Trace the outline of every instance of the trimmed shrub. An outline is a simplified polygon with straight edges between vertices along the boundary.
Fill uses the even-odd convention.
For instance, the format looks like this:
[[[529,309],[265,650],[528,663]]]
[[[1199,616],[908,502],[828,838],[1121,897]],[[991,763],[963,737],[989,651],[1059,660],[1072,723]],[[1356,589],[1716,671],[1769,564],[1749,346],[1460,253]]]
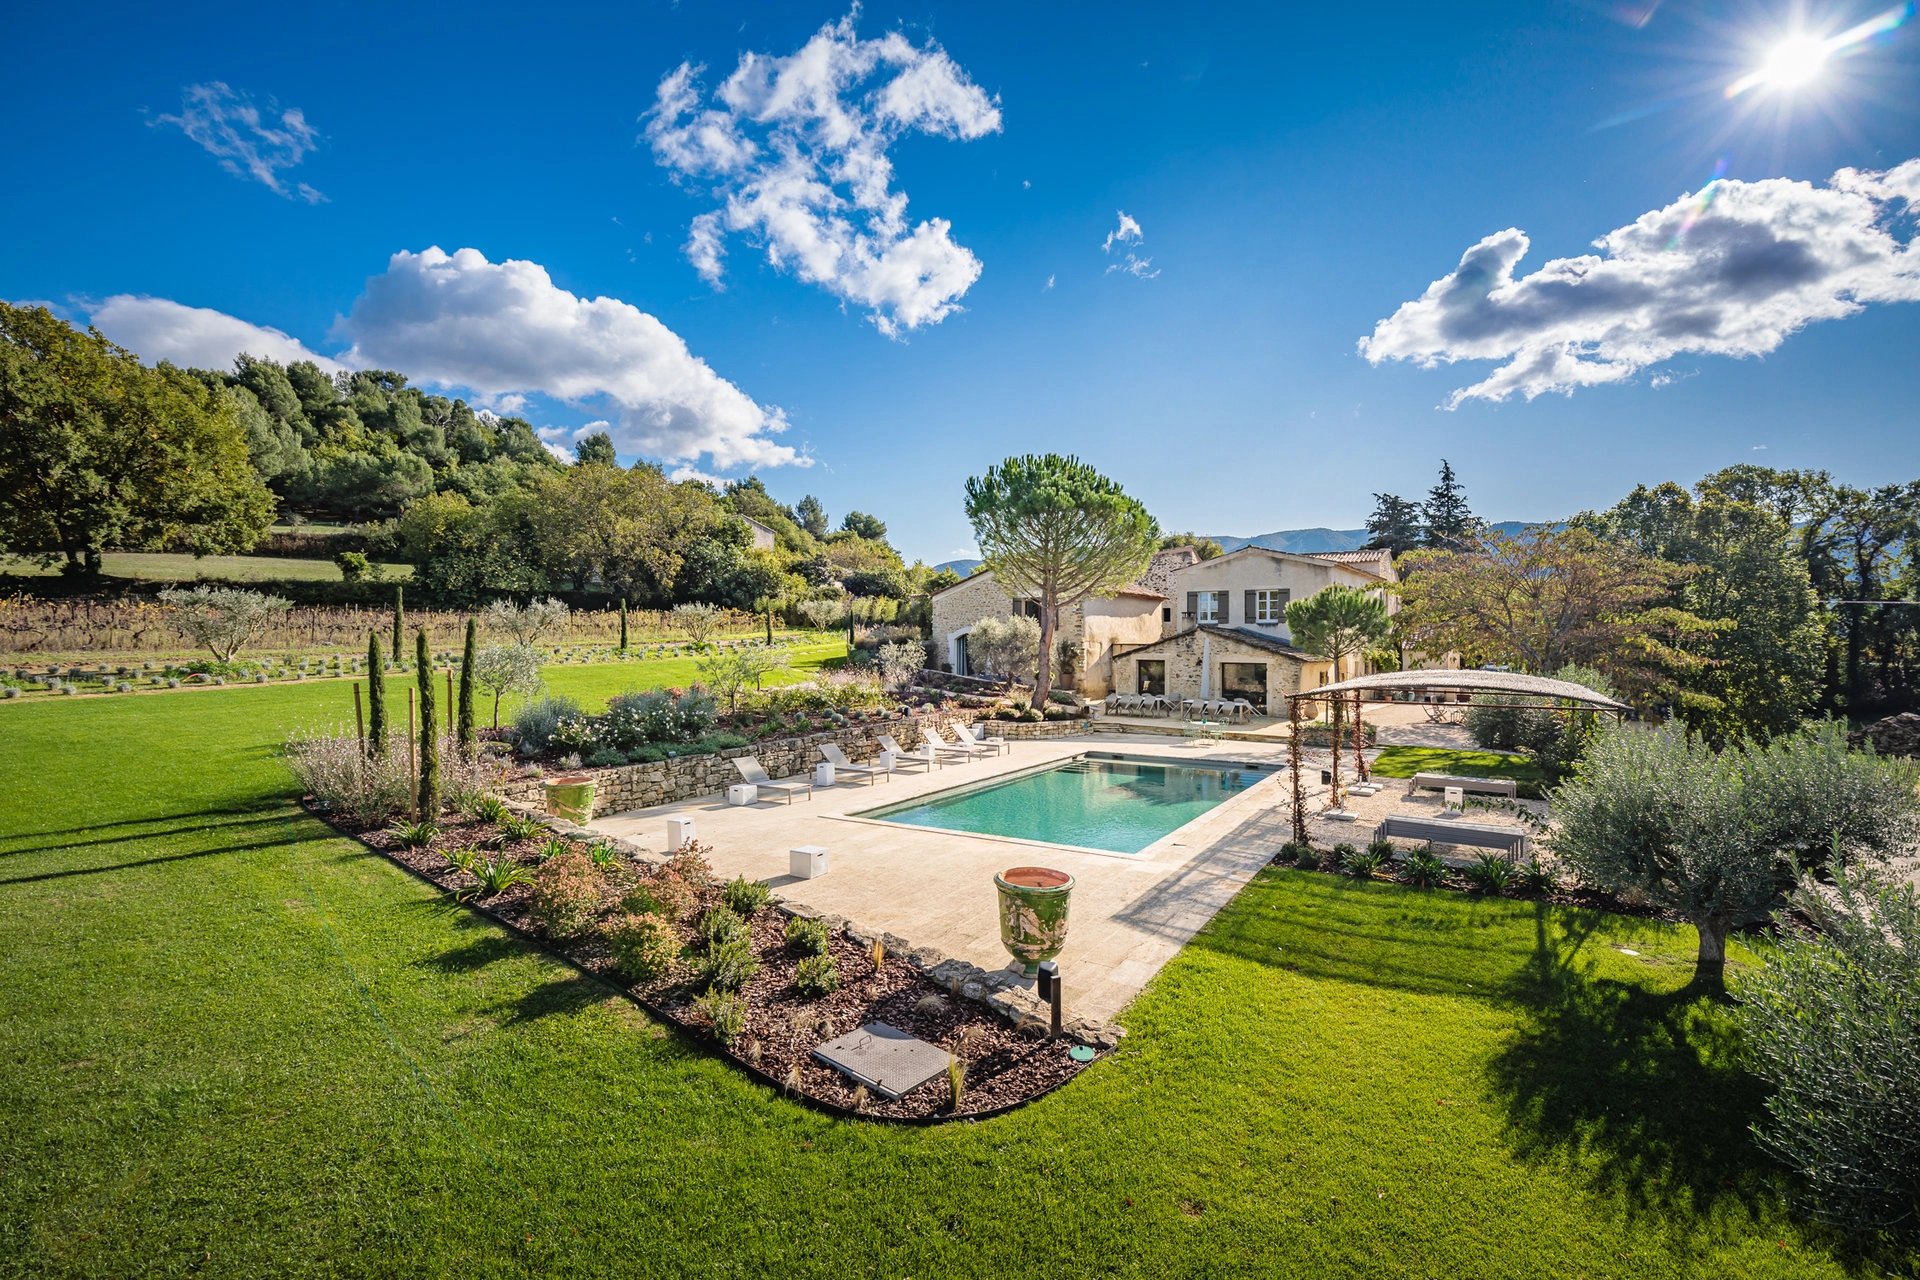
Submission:
[[[750,937],[746,922],[727,906],[710,908],[700,918],[696,925],[696,934],[708,951],[714,951],[734,942],[745,942]]]
[[[748,943],[742,938],[711,948],[701,967],[701,977],[709,990],[736,991],[758,972],[759,964]]]
[[[784,939],[789,948],[797,952],[808,955],[822,955],[828,951],[830,934],[824,921],[796,916],[789,919],[784,932]]]
[[[768,905],[773,893],[767,885],[741,876],[726,883],[723,894],[727,906],[742,917],[750,917]]]
[[[693,1002],[695,1010],[708,1023],[716,1038],[725,1046],[731,1048],[745,1030],[747,1015],[747,1002],[727,990],[711,989]]]
[[[803,994],[816,997],[827,995],[838,989],[841,981],[834,958],[829,954],[817,954],[808,956],[800,961],[796,968],[794,986]]]
[[[678,876],[697,891],[703,891],[711,885],[715,879],[712,867],[705,854],[708,847],[693,841],[671,856],[665,866],[666,870]]]
[[[680,939],[670,923],[657,913],[622,914],[611,920],[604,931],[614,964],[622,974],[636,981],[653,981],[666,976],[672,969],[681,951]]]
[[[602,877],[598,869],[582,854],[570,852],[553,858],[543,864],[536,875],[529,905],[530,914],[545,933],[556,938],[572,938],[585,934],[592,926],[599,912]]]
[[[555,732],[563,721],[585,719],[577,702],[562,696],[548,696],[533,701],[519,711],[514,720],[515,747],[523,756],[537,756],[552,749]]]

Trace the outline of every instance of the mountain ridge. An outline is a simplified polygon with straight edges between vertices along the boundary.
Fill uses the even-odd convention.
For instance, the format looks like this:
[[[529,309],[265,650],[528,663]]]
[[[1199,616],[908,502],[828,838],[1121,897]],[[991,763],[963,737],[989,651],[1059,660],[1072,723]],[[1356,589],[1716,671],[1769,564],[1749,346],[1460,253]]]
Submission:
[[[1303,529],[1278,530],[1245,537],[1230,535],[1198,535],[1210,538],[1229,552],[1252,546],[1297,554],[1361,550],[1370,537],[1366,529],[1337,530],[1325,527]],[[964,577],[970,575],[982,562],[976,558],[958,558],[933,565],[935,570],[950,569]],[[1511,536],[1535,522],[1501,521],[1486,526],[1492,531]]]

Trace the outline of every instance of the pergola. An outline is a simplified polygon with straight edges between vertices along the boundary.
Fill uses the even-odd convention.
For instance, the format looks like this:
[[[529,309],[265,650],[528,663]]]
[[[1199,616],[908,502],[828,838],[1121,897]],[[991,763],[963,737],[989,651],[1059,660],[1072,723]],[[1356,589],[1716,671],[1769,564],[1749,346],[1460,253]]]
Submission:
[[[1361,725],[1361,704],[1366,693],[1402,693],[1417,699],[1425,695],[1503,695],[1515,699],[1550,699],[1543,709],[1570,711],[1583,709],[1624,718],[1633,708],[1586,686],[1570,681],[1512,672],[1480,670],[1415,670],[1369,674],[1286,695],[1290,719],[1289,750],[1293,803],[1293,832],[1296,842],[1307,839],[1306,808],[1302,784],[1299,738],[1303,702],[1353,698],[1355,770],[1365,780],[1364,731]],[[1508,701],[1480,704],[1509,709],[1543,708],[1541,701]],[[1330,742],[1337,781],[1341,742]]]

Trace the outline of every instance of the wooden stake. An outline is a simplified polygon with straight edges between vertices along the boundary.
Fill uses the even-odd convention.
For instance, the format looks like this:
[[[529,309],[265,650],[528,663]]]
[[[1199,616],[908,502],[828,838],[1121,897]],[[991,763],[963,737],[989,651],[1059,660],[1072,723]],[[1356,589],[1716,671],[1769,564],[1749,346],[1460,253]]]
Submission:
[[[361,688],[360,684],[356,681],[353,685],[354,705],[357,735],[362,755],[366,753],[367,746]]]
[[[417,821],[419,817],[417,794],[418,790],[417,784],[418,772],[417,758],[416,699],[417,690],[413,687],[408,687],[408,762],[410,783],[409,790],[415,797],[411,807]]]
[[[1305,801],[1302,785],[1299,735],[1302,728],[1299,697],[1288,697],[1290,729],[1289,741],[1291,770],[1293,839],[1298,844],[1307,840],[1307,827]]]

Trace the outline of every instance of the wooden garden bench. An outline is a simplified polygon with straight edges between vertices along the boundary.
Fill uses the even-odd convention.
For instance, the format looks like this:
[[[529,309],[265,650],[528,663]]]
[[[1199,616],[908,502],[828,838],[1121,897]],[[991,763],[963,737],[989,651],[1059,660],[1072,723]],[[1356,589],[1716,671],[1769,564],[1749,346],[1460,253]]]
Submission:
[[[1416,773],[1409,781],[1407,789],[1409,793],[1422,789],[1441,789],[1456,787],[1467,793],[1501,796],[1512,798],[1517,798],[1517,785],[1514,780],[1477,777],[1458,776],[1435,773]]]
[[[1372,837],[1374,841],[1396,838],[1459,846],[1491,849],[1504,852],[1513,860],[1524,858],[1528,852],[1528,837],[1526,832],[1517,828],[1469,823],[1459,821],[1396,816],[1387,818],[1376,827]]]

